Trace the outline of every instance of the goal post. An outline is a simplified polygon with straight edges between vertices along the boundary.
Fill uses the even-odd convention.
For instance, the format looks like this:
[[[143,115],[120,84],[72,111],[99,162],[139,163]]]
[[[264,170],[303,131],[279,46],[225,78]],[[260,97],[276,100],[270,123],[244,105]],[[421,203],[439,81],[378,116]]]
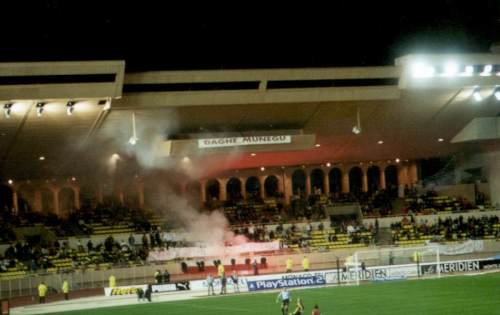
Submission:
[[[345,265],[345,270],[352,275],[349,279],[358,286],[363,281],[380,281],[425,277],[441,277],[440,262],[439,246],[430,246],[410,247],[395,247],[358,251],[353,254],[352,259],[347,259]]]

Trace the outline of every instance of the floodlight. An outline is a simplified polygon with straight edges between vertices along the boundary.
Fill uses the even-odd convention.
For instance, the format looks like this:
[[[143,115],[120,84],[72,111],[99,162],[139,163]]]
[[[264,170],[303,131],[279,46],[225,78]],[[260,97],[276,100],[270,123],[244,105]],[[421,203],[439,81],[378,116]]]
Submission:
[[[480,88],[479,86],[475,86],[473,90],[473,91],[472,95],[474,99],[476,102],[480,102],[482,99],[482,97],[480,93]]]

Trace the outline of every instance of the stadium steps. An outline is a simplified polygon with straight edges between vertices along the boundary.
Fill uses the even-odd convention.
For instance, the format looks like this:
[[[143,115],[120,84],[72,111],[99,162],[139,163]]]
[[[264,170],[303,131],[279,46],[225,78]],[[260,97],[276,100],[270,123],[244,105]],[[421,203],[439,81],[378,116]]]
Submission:
[[[377,241],[378,245],[391,245],[392,243],[392,232],[390,228],[379,228],[378,238]]]

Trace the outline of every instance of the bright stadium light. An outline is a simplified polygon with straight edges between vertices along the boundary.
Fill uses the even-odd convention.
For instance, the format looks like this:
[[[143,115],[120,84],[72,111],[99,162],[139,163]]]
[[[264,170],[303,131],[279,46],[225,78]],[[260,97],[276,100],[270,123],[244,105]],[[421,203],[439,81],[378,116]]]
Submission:
[[[449,62],[445,64],[444,71],[444,76],[454,76],[458,74],[459,68],[458,64],[455,62]]]
[[[462,75],[460,76],[472,76],[474,72],[474,67],[471,65],[467,65],[465,68],[464,72],[460,74]]]
[[[265,171],[265,167],[263,166],[261,167],[260,168],[261,171]]]
[[[412,71],[412,76],[416,78],[424,78],[433,77],[435,73],[435,69],[431,66],[421,62],[413,65],[411,69]]]
[[[41,117],[43,112],[45,103],[41,102],[40,102],[36,104],[37,117]]]
[[[11,116],[12,105],[14,104],[11,103],[6,103],[4,106],[4,113],[6,118],[10,118]]]
[[[12,185],[13,184],[13,180],[11,179],[9,179],[8,182],[9,185]]]
[[[67,115],[69,116],[73,114],[75,102],[73,101],[68,101],[67,106],[66,104]]]
[[[491,76],[493,68],[493,66],[491,65],[485,65],[482,72],[481,71],[480,76]]]
[[[331,167],[331,163],[329,162],[327,162],[326,165],[327,167]]]
[[[482,97],[480,93],[480,88],[479,86],[475,86],[473,90],[472,95],[474,99],[476,102],[480,102],[482,99]]]
[[[500,86],[496,86],[493,95],[494,93],[495,98],[499,101],[500,101]]]

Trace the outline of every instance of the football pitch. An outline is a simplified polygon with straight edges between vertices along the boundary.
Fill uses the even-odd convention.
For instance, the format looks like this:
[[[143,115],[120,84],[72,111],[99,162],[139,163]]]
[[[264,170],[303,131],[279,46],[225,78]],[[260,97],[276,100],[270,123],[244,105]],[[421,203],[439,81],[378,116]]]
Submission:
[[[296,290],[291,291],[292,300],[290,312],[294,309],[297,297],[302,298],[305,306],[305,314],[310,314],[314,304],[318,304],[322,314],[361,314],[365,315],[386,314],[402,314],[406,315],[421,314],[500,314],[500,273],[479,276],[461,276],[413,281],[398,281],[368,284],[359,286],[332,287]],[[171,302],[156,302],[125,306],[56,313],[69,315],[84,314],[92,315],[117,314],[123,315],[132,314],[148,315],[169,314],[205,314],[209,315],[254,314],[281,314],[280,305],[276,303],[277,292],[255,294],[249,293]]]

